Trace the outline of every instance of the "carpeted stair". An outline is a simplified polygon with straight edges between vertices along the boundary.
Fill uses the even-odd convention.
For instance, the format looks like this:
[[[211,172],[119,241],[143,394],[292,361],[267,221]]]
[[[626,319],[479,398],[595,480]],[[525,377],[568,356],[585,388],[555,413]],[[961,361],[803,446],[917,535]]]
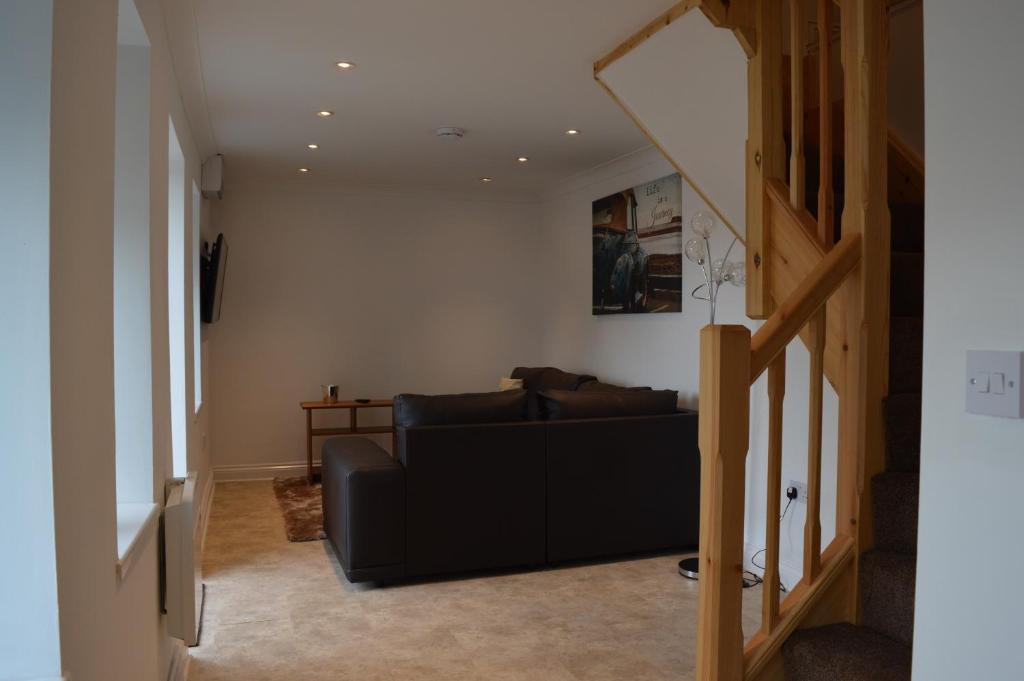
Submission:
[[[892,259],[890,341],[890,395],[883,406],[886,422],[886,471],[871,480],[876,548],[862,555],[860,572],[862,625],[838,624],[798,631],[784,644],[783,653],[787,681],[910,681],[912,648],[920,458],[922,310],[923,296],[923,208],[915,205],[899,204],[891,206],[892,224]]]

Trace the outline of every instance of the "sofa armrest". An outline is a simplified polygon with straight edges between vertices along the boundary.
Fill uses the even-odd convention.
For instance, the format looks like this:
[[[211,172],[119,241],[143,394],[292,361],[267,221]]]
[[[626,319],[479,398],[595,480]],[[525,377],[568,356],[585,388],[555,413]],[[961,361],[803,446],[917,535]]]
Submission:
[[[404,576],[405,510],[405,477],[403,467],[375,442],[362,438],[336,438],[324,442],[322,466],[322,498],[325,532],[334,547],[346,576],[353,582],[390,579]]]

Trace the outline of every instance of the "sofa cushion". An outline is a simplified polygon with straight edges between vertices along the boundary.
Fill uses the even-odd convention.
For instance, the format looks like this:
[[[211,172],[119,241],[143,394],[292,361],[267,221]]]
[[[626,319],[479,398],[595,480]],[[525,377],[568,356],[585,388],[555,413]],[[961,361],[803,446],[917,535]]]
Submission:
[[[634,416],[661,415],[674,413],[677,409],[677,392],[672,390],[616,391],[583,391],[547,390],[538,394],[543,416],[549,420],[579,419]]]
[[[606,383],[596,380],[586,382],[580,385],[578,390],[582,392],[587,392],[591,391],[596,392],[638,391],[648,391],[653,390],[648,386],[638,387],[629,387]]]
[[[537,395],[542,391],[550,389],[567,390],[576,390],[582,385],[596,380],[595,376],[569,373],[553,367],[516,367],[510,377],[523,380],[523,387],[528,391],[527,416],[528,420],[537,420],[543,418],[541,402]]]
[[[500,377],[498,391],[517,390],[524,389],[523,380],[506,377]]]
[[[510,378],[523,380],[523,387],[529,391],[539,391],[547,389],[576,390],[583,383],[596,380],[595,376],[569,373],[553,367],[515,367]]]
[[[429,395],[401,394],[394,398],[394,415],[396,427],[403,427],[513,422],[525,420],[528,395],[526,390],[508,390],[499,392],[444,395]]]

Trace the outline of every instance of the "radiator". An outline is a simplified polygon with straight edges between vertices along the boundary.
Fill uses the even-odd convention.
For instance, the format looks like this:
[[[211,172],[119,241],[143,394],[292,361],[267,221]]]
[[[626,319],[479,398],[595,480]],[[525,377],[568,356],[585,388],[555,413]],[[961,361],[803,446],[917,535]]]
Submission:
[[[201,555],[199,530],[196,526],[197,502],[197,473],[191,472],[184,479],[176,478],[168,482],[164,518],[165,556],[165,608],[167,615],[168,634],[184,641],[187,646],[198,645],[204,592],[201,571]]]

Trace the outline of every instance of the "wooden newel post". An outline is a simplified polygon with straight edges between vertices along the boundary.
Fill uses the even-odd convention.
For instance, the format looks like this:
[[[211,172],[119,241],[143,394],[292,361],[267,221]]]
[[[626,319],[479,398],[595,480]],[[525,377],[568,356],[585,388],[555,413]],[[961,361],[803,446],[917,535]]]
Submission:
[[[699,445],[701,456],[701,487],[700,564],[697,660],[697,681],[741,681],[743,676],[742,587],[745,478],[745,461],[748,448],[751,335],[745,326],[706,326],[701,332]]]

